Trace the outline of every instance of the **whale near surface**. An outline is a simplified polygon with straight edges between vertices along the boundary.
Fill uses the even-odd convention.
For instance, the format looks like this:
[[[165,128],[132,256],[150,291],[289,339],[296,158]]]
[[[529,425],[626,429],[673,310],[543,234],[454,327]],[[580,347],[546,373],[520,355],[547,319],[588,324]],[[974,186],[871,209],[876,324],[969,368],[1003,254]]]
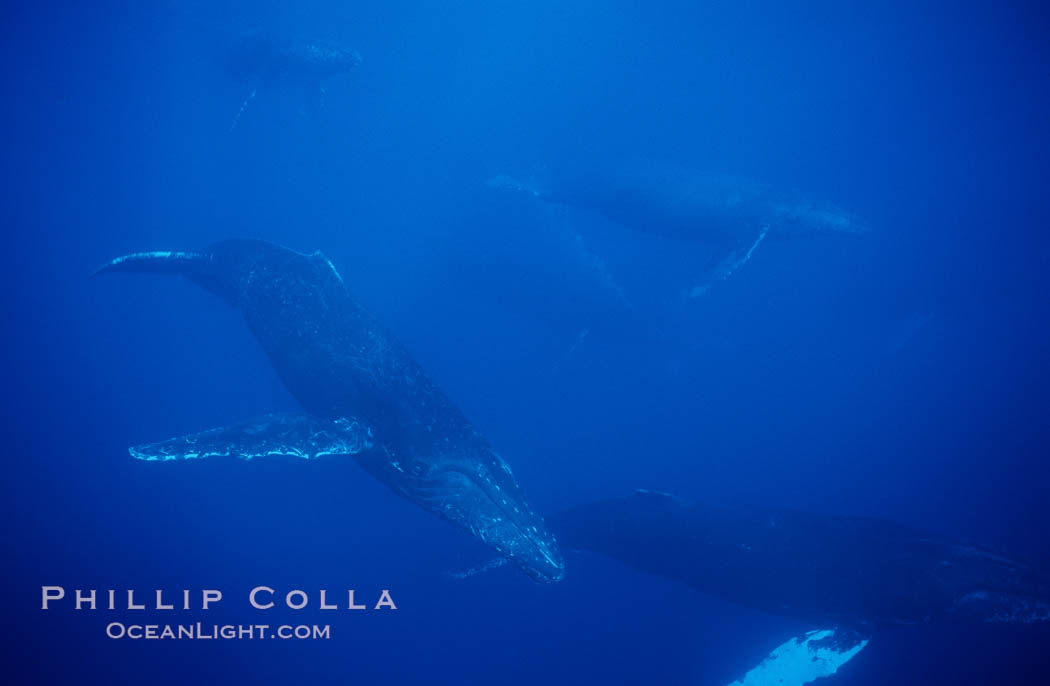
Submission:
[[[564,570],[557,543],[541,518],[532,511],[507,464],[382,324],[354,298],[331,262],[320,253],[303,254],[263,241],[244,239],[219,242],[200,252],[141,252],[114,259],[98,271],[182,274],[238,309],[289,390],[304,408],[304,413],[271,414],[217,429],[131,448],[132,456],[146,460],[174,460],[221,456],[252,458],[269,455],[291,455],[309,459],[330,455],[351,455],[363,468],[403,497],[466,529],[539,582],[559,581]]]
[[[230,127],[231,131],[237,127],[250,102],[254,100],[260,89],[267,90],[279,86],[301,89],[309,112],[315,114],[324,108],[325,96],[324,82],[334,77],[351,72],[361,64],[361,56],[355,51],[332,41],[316,40],[298,41],[282,40],[263,34],[252,34],[236,42],[228,52],[228,70],[233,77],[251,87],[251,91],[243,101]]]
[[[278,39],[264,34],[251,34],[234,43],[229,53],[229,67],[231,74],[240,79],[266,83],[284,81],[315,85],[326,79],[351,71],[361,64],[361,57],[356,51],[332,41],[318,40],[295,41]]]
[[[832,204],[815,202],[803,193],[783,190],[737,175],[704,173],[680,166],[645,160],[632,160],[561,174],[544,184],[523,182],[502,174],[488,180],[489,187],[523,192],[547,202],[589,212],[630,230],[670,239],[702,243],[711,249],[710,257],[699,270],[691,295],[702,295],[716,282],[726,279],[751,259],[756,249],[769,238],[830,234],[863,234],[869,231],[867,224],[854,215]]]
[[[628,228],[667,237],[716,243],[750,243],[763,228],[772,236],[839,233],[854,234],[867,233],[868,226],[853,215],[833,205],[815,202],[799,192],[781,190],[760,182],[737,175],[704,173],[684,167],[647,161],[616,164],[562,177],[536,195],[551,202],[587,209]]]

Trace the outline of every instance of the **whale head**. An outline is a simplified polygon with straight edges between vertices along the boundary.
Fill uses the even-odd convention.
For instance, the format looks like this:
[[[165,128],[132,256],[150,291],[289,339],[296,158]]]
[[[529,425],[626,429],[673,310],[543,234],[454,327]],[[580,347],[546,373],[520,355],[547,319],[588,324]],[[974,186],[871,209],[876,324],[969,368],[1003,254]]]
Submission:
[[[832,206],[820,206],[807,203],[784,203],[776,206],[773,211],[772,225],[778,235],[834,234],[866,234],[871,230],[867,224],[851,214]]]
[[[317,40],[301,44],[294,48],[293,52],[301,66],[310,71],[317,77],[332,76],[349,72],[359,66],[362,60],[359,54],[355,51],[330,41]]]
[[[474,435],[438,448],[424,459],[417,460],[395,450],[375,451],[357,459],[362,466],[401,495],[458,526],[463,527],[519,567],[536,582],[555,583],[564,577],[564,564],[555,538],[543,521],[530,507],[508,464],[478,436]]]

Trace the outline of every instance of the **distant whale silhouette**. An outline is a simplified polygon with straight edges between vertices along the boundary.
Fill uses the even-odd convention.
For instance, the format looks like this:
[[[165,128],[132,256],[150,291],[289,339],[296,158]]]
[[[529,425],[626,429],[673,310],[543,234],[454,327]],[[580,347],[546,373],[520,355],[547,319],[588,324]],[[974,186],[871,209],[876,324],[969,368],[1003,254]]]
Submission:
[[[546,201],[589,211],[630,229],[670,238],[704,242],[714,246],[714,254],[690,292],[693,297],[702,294],[716,281],[724,280],[750,259],[755,249],[768,237],[828,233],[857,234],[867,232],[869,228],[855,217],[835,207],[815,204],[799,194],[776,191],[772,187],[738,176],[703,174],[681,167],[643,162],[599,168],[588,173],[564,177],[543,187],[535,187],[501,174],[489,180],[488,186],[525,192]]]
[[[292,455],[310,459],[326,455],[352,455],[367,471],[407,499],[464,528],[516,564],[537,581],[550,582],[561,579],[564,567],[554,538],[540,517],[533,513],[507,465],[381,323],[350,294],[332,263],[319,252],[307,255],[258,240],[228,240],[198,252],[153,252],[132,254],[112,260],[98,272],[140,272],[181,274],[238,308],[288,388],[307,413],[275,414],[231,426],[129,449],[134,457],[147,460],[171,460],[221,456],[249,458],[268,455]]]
[[[864,647],[873,631],[893,625],[935,622],[1050,622],[1050,581],[1028,566],[971,545],[946,540],[899,524],[866,518],[826,516],[788,510],[709,507],[663,493],[639,490],[633,494],[572,508],[547,518],[563,547],[599,552],[636,569],[677,580],[696,589],[750,608],[810,621],[824,628],[786,642],[738,684],[801,684],[832,673]]]
[[[288,40],[279,40],[263,34],[253,34],[235,43],[228,57],[228,66],[231,74],[237,79],[250,85],[252,90],[242,104],[230,128],[235,128],[248,105],[256,96],[259,89],[282,84],[302,89],[309,107],[313,111],[319,111],[324,105],[325,90],[322,83],[333,77],[352,71],[361,63],[361,57],[356,51],[329,41],[316,40],[299,42]]]

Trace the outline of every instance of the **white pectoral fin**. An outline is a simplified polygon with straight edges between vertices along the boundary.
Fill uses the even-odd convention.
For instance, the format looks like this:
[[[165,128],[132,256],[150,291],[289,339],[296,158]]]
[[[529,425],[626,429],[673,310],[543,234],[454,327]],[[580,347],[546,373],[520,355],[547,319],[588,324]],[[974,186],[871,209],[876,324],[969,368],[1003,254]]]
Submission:
[[[235,116],[233,122],[229,128],[229,132],[233,132],[237,127],[242,116],[249,103],[255,98],[257,92],[257,88],[253,88],[253,89],[243,102]]]
[[[776,648],[760,663],[749,671],[739,680],[733,682],[728,686],[760,686],[764,685],[799,686],[836,673],[840,667],[857,655],[868,643],[868,638],[858,633],[840,629],[822,629],[808,632],[804,635],[792,638]]]
[[[465,570],[459,571],[452,571],[445,573],[451,578],[458,580],[463,580],[471,577],[480,575],[495,569],[501,568],[507,564],[508,560],[501,557],[488,560],[488,561]]]
[[[164,461],[197,459],[211,457],[235,457],[247,460],[263,456],[283,455],[311,459],[329,455],[354,455],[373,447],[372,434],[368,426],[356,418],[326,419],[303,413],[274,413],[232,425],[129,448],[131,456],[146,461]]]
[[[750,260],[754,252],[768,234],[769,225],[762,225],[755,239],[745,246],[738,246],[721,255],[708,269],[703,282],[696,285],[689,291],[689,297],[698,297],[704,294],[714,282],[728,279],[735,271]]]

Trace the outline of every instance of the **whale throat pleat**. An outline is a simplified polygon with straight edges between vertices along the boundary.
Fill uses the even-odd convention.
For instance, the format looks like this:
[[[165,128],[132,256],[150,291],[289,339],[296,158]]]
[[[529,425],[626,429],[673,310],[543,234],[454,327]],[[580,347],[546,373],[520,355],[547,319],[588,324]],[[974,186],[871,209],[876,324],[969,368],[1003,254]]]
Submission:
[[[196,459],[212,457],[234,457],[247,460],[268,456],[293,456],[309,460],[330,455],[355,455],[373,448],[372,432],[366,424],[355,418],[324,419],[304,413],[274,413],[232,425],[129,448],[129,453],[137,459],[148,461],[167,461]]]

